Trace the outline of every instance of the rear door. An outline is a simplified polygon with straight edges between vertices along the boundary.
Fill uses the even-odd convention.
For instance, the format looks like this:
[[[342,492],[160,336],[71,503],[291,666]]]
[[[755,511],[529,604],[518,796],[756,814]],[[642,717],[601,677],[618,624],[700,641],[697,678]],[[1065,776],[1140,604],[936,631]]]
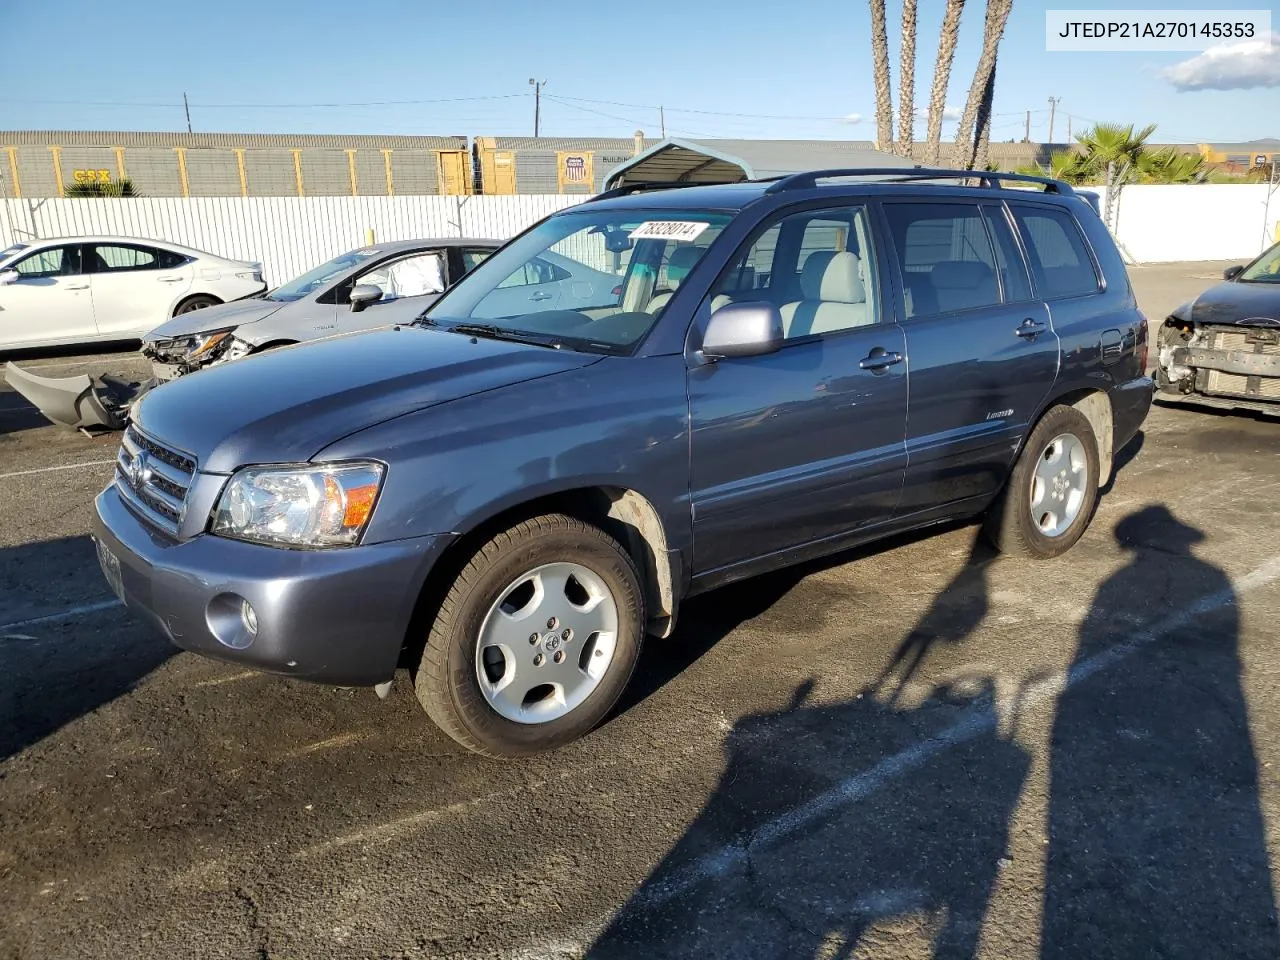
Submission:
[[[1034,297],[1022,253],[1002,204],[958,201],[885,201],[882,206],[897,274],[897,297],[902,307],[911,385],[906,436],[908,464],[900,511],[904,516],[994,495],[1002,485],[1021,438],[1028,431],[1057,375],[1060,343],[1051,326],[1045,304]]]
[[[691,359],[688,382],[691,417],[691,475],[695,543],[694,574],[702,577],[794,547],[835,538],[894,516],[906,464],[904,437],[907,395],[904,333],[880,297],[877,248],[871,240],[866,207],[851,203],[792,212],[765,224],[736,256],[701,308],[704,312],[729,300],[770,300],[782,311],[787,338],[778,353],[701,364]]]
[[[484,299],[473,314],[477,318],[495,319],[549,311],[562,308],[562,282],[573,278],[569,271],[539,256],[527,262],[508,277]]]
[[[179,254],[141,245],[118,243],[98,243],[85,245],[85,272],[91,279],[95,315],[99,332],[103,336],[133,337],[146,332],[168,319],[172,308],[191,286],[194,274],[193,261]]]
[[[8,268],[16,271],[17,279],[0,286],[0,348],[94,338],[97,334],[89,278],[81,273],[82,249],[77,243],[40,249],[16,261]]]

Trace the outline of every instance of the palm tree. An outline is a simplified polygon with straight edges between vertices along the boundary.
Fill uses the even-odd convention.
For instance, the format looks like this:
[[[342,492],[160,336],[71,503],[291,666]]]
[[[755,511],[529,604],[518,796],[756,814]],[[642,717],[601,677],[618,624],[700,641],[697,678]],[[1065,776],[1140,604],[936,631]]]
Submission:
[[[1085,151],[1085,161],[1096,175],[1101,175],[1107,189],[1103,214],[1104,222],[1111,226],[1115,203],[1123,186],[1134,178],[1145,143],[1155,129],[1155,124],[1150,125],[1135,133],[1133,125],[1099,123],[1075,138]]]
[[[139,196],[131,179],[127,178],[122,178],[108,182],[96,181],[68,184],[65,189],[65,197],[70,198],[105,197],[115,198]]]
[[[914,96],[916,27],[916,16],[917,0],[903,0],[902,15],[902,38],[899,69],[899,114],[897,154],[910,159],[912,153],[915,115]]]
[[[876,100],[877,148],[883,150],[891,149],[893,141],[892,130],[892,105],[889,56],[884,0],[869,0],[872,24],[873,68]]]
[[[965,0],[948,0],[940,33],[938,53],[935,67],[929,107],[926,158],[926,165],[936,166],[939,160],[941,129],[946,94],[957,42],[961,15]]]
[[[989,119],[991,99],[994,88],[994,74],[998,48],[1012,5],[1012,0],[987,0],[982,50],[956,137],[957,155],[953,162],[958,161],[963,169],[973,169],[977,159],[974,147],[974,133],[979,111],[985,103],[985,113]]]
[[[1143,183],[1168,184],[1178,184],[1197,183],[1205,180],[1204,157],[1198,153],[1191,154],[1180,151],[1175,147],[1170,146],[1156,151],[1144,150],[1137,156],[1137,167],[1140,179]]]

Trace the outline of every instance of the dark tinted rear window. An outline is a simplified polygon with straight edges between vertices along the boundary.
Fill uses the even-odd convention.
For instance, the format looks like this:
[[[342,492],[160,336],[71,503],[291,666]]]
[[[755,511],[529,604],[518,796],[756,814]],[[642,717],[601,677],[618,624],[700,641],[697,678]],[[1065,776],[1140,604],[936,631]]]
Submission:
[[[1046,300],[1094,294],[1100,289],[1099,279],[1080,228],[1070,214],[1061,209],[1015,204],[1010,205],[1023,237],[1039,296]]]

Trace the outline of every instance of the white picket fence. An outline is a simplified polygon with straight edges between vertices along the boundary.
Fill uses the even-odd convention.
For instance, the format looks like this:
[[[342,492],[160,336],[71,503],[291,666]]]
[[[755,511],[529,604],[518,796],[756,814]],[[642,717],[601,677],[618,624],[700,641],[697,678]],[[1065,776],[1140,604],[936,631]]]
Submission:
[[[0,247],[36,238],[107,234],[169,241],[235,259],[261,262],[268,282],[277,285],[344,251],[366,244],[371,231],[375,242],[432,237],[461,237],[506,239],[551,213],[582,201],[581,197],[550,195],[449,197],[445,196],[224,198],[14,199],[0,201]]]
[[[279,284],[346,250],[365,244],[371,230],[375,241],[431,237],[508,238],[547,215],[578,203],[585,198],[554,195],[452,197],[448,196],[224,198],[36,199],[0,199],[0,249],[16,241],[98,233],[167,240],[237,259],[262,262],[268,283]],[[1121,195],[1113,232],[1133,262],[1251,259],[1277,238],[1280,193],[1262,184],[1245,185],[1127,186]]]

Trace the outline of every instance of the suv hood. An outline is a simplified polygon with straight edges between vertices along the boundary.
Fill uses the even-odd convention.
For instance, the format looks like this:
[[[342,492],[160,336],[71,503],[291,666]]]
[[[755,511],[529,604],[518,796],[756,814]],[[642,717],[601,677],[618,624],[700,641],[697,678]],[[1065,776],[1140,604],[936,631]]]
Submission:
[[[1235,324],[1273,327],[1280,326],[1280,283],[1227,282],[1218,284],[1201,294],[1192,304],[1189,319],[1198,324]]]
[[[250,298],[213,306],[174,317],[145,335],[143,341],[166,340],[208,331],[241,326],[264,319],[288,304],[280,301],[269,301],[257,298]]]
[[[254,355],[178,378],[146,394],[131,414],[137,427],[154,438],[195,456],[203,473],[228,473],[246,464],[304,462],[329,445],[358,430],[435,404],[589,365],[602,356],[414,328],[392,328],[320,340]]]

